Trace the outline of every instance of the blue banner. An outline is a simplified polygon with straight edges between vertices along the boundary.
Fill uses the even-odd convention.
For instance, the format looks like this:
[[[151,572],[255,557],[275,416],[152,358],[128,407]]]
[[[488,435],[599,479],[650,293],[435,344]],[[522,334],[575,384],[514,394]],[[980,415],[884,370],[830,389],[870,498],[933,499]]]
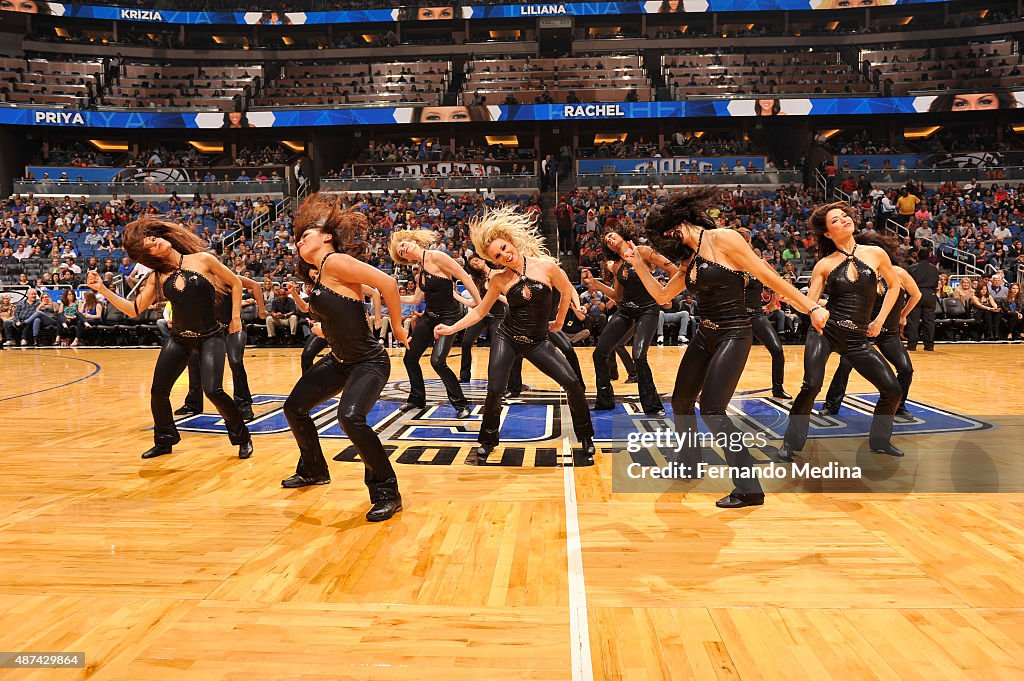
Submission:
[[[578,163],[578,173],[584,174],[671,173],[710,172],[722,171],[723,162],[729,170],[733,169],[738,161],[746,169],[752,168],[763,172],[765,165],[765,157],[756,156],[733,157],[682,157],[660,158],[640,158],[626,159],[618,158],[596,159],[581,159]]]
[[[713,100],[662,102],[466,106],[384,107],[357,109],[292,109],[225,113],[215,112],[122,112],[0,108],[0,125],[130,129],[145,128],[233,129],[372,125],[428,125],[432,123],[473,123],[507,121],[551,121],[723,117],[753,117],[764,111],[772,111],[771,116],[801,116],[903,114],[966,111],[1002,108],[1024,108],[1023,92],[956,94],[922,97],[828,98]]]
[[[68,181],[99,182],[112,182],[116,176],[123,172],[125,168],[115,167],[84,167],[34,166],[27,166],[27,172],[32,174],[38,180],[42,180],[45,176],[53,180],[60,180],[63,174]]]
[[[171,24],[278,25],[342,24],[465,19],[526,18],[563,15],[584,16],[734,12],[863,8],[865,3],[846,0],[634,0],[618,2],[565,3],[469,6],[460,9],[452,5],[310,12],[252,11],[182,11],[42,2],[18,3],[6,10],[76,18]],[[870,0],[870,6],[895,5],[940,2],[945,0]]]

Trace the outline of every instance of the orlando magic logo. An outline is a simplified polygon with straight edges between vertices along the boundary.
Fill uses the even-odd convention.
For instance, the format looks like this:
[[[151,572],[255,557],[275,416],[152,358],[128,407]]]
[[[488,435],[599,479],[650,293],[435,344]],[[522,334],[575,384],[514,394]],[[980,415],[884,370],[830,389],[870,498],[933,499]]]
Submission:
[[[408,382],[390,383],[366,418],[390,451],[402,450],[398,460],[410,463],[451,463],[462,448],[468,449],[476,442],[482,417],[482,406],[487,382],[475,381],[464,386],[467,398],[476,404],[468,418],[457,420],[455,409],[447,404],[441,381],[427,381],[429,407],[402,413],[400,409],[408,395]],[[560,465],[569,454],[563,451],[562,440],[571,436],[571,426],[563,394],[558,390],[530,389],[519,398],[503,402],[499,432],[506,454],[498,465]],[[606,449],[622,444],[626,430],[650,431],[673,423],[671,409],[665,417],[646,416],[635,397],[624,397],[614,410],[592,412],[596,441]],[[847,397],[838,416],[811,416],[809,438],[864,438],[869,434],[872,412],[878,394],[852,394]],[[991,428],[991,424],[916,401],[907,401],[912,417],[895,419],[894,434],[898,436],[964,432]],[[789,402],[750,393],[738,395],[730,402],[730,414],[756,431],[781,439],[787,422]],[[253,397],[258,416],[248,427],[253,436],[290,432],[282,408],[286,395],[260,394]],[[321,403],[311,414],[321,438],[346,438],[337,418],[337,398]],[[227,431],[220,415],[202,414],[179,419],[178,428],[185,431],[222,434]],[[342,460],[354,457],[350,446],[337,456]]]

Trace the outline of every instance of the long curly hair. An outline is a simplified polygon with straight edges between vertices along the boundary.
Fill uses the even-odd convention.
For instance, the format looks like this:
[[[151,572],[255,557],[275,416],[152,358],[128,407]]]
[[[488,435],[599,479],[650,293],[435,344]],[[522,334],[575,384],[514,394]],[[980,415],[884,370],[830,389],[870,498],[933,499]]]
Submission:
[[[862,232],[855,236],[856,243],[863,245],[876,246],[882,249],[888,254],[893,265],[903,267],[903,260],[899,246],[899,242],[896,236],[891,234],[878,232]]]
[[[489,245],[498,238],[503,239],[517,249],[522,256],[554,261],[543,242],[535,219],[532,215],[517,211],[515,207],[505,206],[486,211],[482,216],[470,219],[469,230],[475,252],[487,260],[493,262],[488,253]]]
[[[175,222],[150,216],[144,216],[125,225],[122,237],[122,245],[124,249],[133,260],[161,274],[170,274],[177,269],[177,264],[158,257],[151,254],[145,245],[145,239],[149,237],[163,238],[169,242],[175,250],[183,254],[194,254],[208,251],[208,244],[189,229]],[[231,290],[228,284],[215,277],[213,282],[218,302]],[[158,291],[158,298],[162,298],[162,292]]]
[[[414,264],[413,262],[402,258],[398,255],[398,245],[404,241],[410,241],[415,243],[425,250],[429,250],[436,242],[437,235],[432,231],[424,229],[410,230],[399,230],[393,233],[390,239],[388,247],[389,253],[393,261],[398,264]]]
[[[624,215],[619,218],[617,226],[613,229],[608,230],[601,238],[602,253],[606,261],[617,261],[621,259],[618,253],[611,249],[607,243],[607,236],[611,233],[617,233],[625,241],[636,241],[640,240],[646,236],[644,232],[639,229],[630,217]]]
[[[840,201],[822,205],[815,209],[808,220],[808,224],[815,238],[819,260],[835,252],[837,248],[833,240],[826,236],[827,228],[826,216],[831,210],[838,209],[842,211],[852,219],[855,225],[860,226],[860,214],[855,208],[843,201]]]
[[[293,225],[293,235],[297,242],[305,232],[312,229],[331,236],[334,250],[351,256],[358,259],[364,259],[367,253],[365,236],[369,228],[369,221],[363,213],[346,209],[338,196],[316,192],[306,198],[300,208]],[[303,281],[310,284],[315,283],[311,273],[319,264],[310,264],[300,257],[297,263],[298,274]]]
[[[646,232],[648,240],[653,248],[663,255],[677,262],[683,262],[690,259],[694,254],[694,250],[682,242],[677,235],[664,236],[681,225],[690,225],[708,229],[715,229],[718,225],[707,211],[721,195],[721,189],[713,185],[707,185],[695,189],[672,194],[663,206],[655,207],[648,216],[646,224]]]

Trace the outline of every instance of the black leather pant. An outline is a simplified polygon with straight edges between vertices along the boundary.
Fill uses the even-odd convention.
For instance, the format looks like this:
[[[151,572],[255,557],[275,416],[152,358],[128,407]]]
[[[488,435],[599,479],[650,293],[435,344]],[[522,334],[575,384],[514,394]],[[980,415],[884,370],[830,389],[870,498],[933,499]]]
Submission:
[[[901,399],[898,407],[904,408],[912,382],[914,370],[910,356],[903,344],[897,332],[883,332],[874,340],[874,344],[882,355],[896,370],[896,377],[901,387]],[[825,406],[837,413],[846,394],[849,378],[854,366],[844,355],[833,377],[826,395]]]
[[[772,358],[772,383],[773,389],[781,389],[784,383],[785,359],[783,348],[778,332],[766,315],[759,315],[752,318],[752,329],[754,337],[762,343]]]
[[[935,338],[936,316],[936,306],[937,298],[935,292],[922,290],[922,298],[908,316],[907,322],[904,332],[908,342],[908,346],[912,349],[916,348],[919,338],[927,349],[933,347]]]
[[[525,345],[517,343],[499,331],[492,342],[488,368],[488,387],[483,409],[482,422],[478,441],[485,446],[494,448],[499,442],[501,398],[509,379],[513,364],[517,358],[525,357],[540,370],[555,381],[566,391],[575,434],[580,439],[592,437],[594,432],[583,383],[575,373],[568,360],[549,338],[536,345]]]
[[[726,415],[728,405],[735,391],[749,355],[753,336],[749,324],[735,327],[713,330],[700,326],[687,347],[679,366],[672,396],[675,426],[678,433],[697,432],[695,405],[699,394],[702,419],[712,434],[740,432],[734,422]],[[724,450],[728,465],[737,469],[738,474],[733,477],[735,491],[742,493],[761,493],[762,489],[758,479],[750,475],[744,476],[740,471],[752,469],[756,462],[746,447],[726,448]],[[702,460],[698,446],[686,446],[680,452],[681,463],[694,467]]]
[[[657,332],[659,317],[659,310],[655,308],[646,311],[636,312],[621,309],[614,314],[602,332],[593,354],[597,388],[596,409],[614,409],[614,395],[609,368],[609,361],[615,348],[630,332],[634,324],[636,328],[633,338],[632,357],[635,363],[641,405],[645,413],[653,413],[663,410],[662,405],[647,357],[648,350]]]
[[[632,339],[635,333],[636,326],[633,327],[623,340],[615,347],[613,356],[609,356],[608,363],[609,372],[611,380],[615,381],[619,379],[619,374],[616,357],[621,361],[628,377],[635,377],[637,372],[636,366],[629,351],[625,347]]]
[[[246,342],[246,331],[226,335],[226,352],[228,364],[232,374],[234,402],[241,408],[252,408],[252,398],[243,361]],[[203,411],[203,395],[201,377],[200,354],[193,354],[188,363],[189,388],[184,404],[193,410],[199,412]]]
[[[435,340],[433,336],[434,327],[441,324],[454,324],[460,317],[456,315],[439,316],[428,312],[420,320],[413,331],[409,347],[404,356],[403,361],[409,377],[410,388],[408,404],[423,408],[426,404],[426,393],[423,375],[419,362],[426,349],[434,344],[429,363],[441,379],[445,387],[449,401],[456,410],[468,408],[469,402],[465,397],[457,377],[447,363],[447,358],[455,339],[454,335],[442,336]]]
[[[900,403],[902,389],[890,367],[874,347],[864,332],[845,329],[829,320],[822,335],[812,331],[808,332],[805,344],[803,385],[792,405],[784,442],[787,447],[794,451],[802,450],[806,442],[811,414],[815,399],[823,385],[825,368],[829,356],[833,351],[838,353],[879,391],[879,398],[874,409],[869,441],[872,447],[890,444],[893,425],[893,417]]]
[[[317,405],[343,391],[337,410],[339,424],[356,449],[365,467],[364,479],[366,483],[379,482],[395,477],[395,472],[378,436],[366,421],[367,415],[377,401],[390,376],[390,360],[386,355],[354,364],[344,364],[329,353],[302,375],[292,390],[284,405],[284,412],[301,453],[295,473],[304,477],[317,478],[329,477],[329,469],[321,447],[317,426],[310,415]]]
[[[318,355],[329,347],[327,340],[312,333],[307,338],[304,345],[301,356],[301,369],[303,374],[309,370],[314,364]]]
[[[250,437],[238,406],[223,389],[222,385],[226,350],[224,334],[217,334],[201,339],[185,339],[172,334],[163,344],[155,366],[151,392],[151,408],[154,420],[154,443],[159,446],[170,446],[181,440],[174,421],[170,398],[171,389],[194,355],[199,356],[202,389],[224,420],[232,444],[239,445],[249,441]]]

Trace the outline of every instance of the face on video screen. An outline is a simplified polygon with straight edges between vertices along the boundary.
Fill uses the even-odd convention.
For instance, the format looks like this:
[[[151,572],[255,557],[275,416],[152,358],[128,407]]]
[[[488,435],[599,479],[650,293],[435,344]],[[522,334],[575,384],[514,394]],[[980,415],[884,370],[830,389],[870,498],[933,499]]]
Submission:
[[[486,106],[429,106],[417,108],[413,122],[426,123],[463,123],[477,121],[490,121],[490,115]]]
[[[33,14],[49,14],[48,8],[44,3],[33,0],[0,0],[0,11],[9,11]]]
[[[429,20],[449,20],[454,18],[454,8],[451,6],[438,6],[434,7],[419,7],[417,10],[417,19],[422,21]]]

